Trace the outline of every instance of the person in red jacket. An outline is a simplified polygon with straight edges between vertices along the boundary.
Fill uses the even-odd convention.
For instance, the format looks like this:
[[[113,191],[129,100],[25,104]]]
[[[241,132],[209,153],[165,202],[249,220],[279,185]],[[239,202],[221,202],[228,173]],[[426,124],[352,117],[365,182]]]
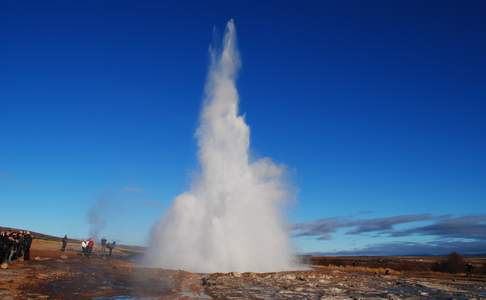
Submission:
[[[90,238],[88,242],[87,248],[88,252],[87,250],[88,254],[88,258],[90,256],[93,250],[94,246],[94,242],[92,238]]]

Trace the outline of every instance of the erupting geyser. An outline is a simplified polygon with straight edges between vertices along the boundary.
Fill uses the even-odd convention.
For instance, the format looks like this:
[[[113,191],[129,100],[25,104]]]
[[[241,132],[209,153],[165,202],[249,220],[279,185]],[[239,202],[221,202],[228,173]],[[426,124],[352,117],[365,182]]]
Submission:
[[[235,80],[240,64],[236,41],[236,35],[234,23],[231,19],[227,24],[222,51],[211,51],[211,64],[206,85],[204,105],[201,114],[200,124],[196,133],[199,149],[198,157],[201,167],[201,172],[188,191],[176,197],[170,210],[153,229],[150,247],[146,257],[147,264],[165,268],[202,272],[251,271],[259,272],[288,270],[292,267],[293,253],[285,223],[281,215],[281,205],[288,199],[288,191],[282,179],[283,168],[276,165],[268,158],[255,161],[249,160],[249,147],[250,135],[249,128],[243,117],[238,115],[238,96]]]

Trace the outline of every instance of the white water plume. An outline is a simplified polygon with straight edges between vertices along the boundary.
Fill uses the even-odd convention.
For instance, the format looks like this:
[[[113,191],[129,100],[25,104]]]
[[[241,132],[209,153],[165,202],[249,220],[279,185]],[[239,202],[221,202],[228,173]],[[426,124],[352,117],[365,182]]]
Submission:
[[[288,190],[282,178],[284,169],[267,158],[250,162],[249,154],[250,130],[243,117],[238,114],[238,93],[235,85],[235,81],[240,65],[236,42],[236,35],[234,23],[231,19],[227,24],[221,52],[211,51],[211,64],[206,85],[205,96],[199,127],[196,133],[199,149],[198,157],[201,168],[199,176],[192,184],[190,190],[176,197],[168,213],[154,226],[146,260],[147,265],[175,269],[181,269],[196,272],[253,271],[258,272],[287,270],[292,268],[293,252],[286,226],[281,214],[282,204],[289,198]]]

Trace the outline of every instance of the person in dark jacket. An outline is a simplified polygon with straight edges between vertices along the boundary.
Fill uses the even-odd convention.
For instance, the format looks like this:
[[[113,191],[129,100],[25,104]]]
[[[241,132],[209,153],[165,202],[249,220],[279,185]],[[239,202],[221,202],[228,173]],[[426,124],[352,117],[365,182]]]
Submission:
[[[18,234],[17,232],[17,239],[16,237],[17,242],[17,246],[15,254],[15,258],[18,259],[23,259],[24,255],[25,248],[24,246],[24,242],[26,234],[22,231],[21,230]]]
[[[62,242],[61,251],[64,252],[66,248],[68,242],[68,238],[67,235],[65,235],[62,240]]]
[[[101,251],[103,255],[105,254],[105,250],[107,242],[106,238],[102,238],[101,241],[101,250],[103,251]]]
[[[8,238],[8,246],[7,259],[7,263],[12,263],[16,258],[16,254],[18,245],[17,234],[16,232],[10,232]]]
[[[8,233],[4,231],[0,233],[0,263],[2,266],[2,268],[6,268],[8,265],[7,260],[9,252],[9,244]]]
[[[109,256],[113,255],[112,254],[112,250],[115,248],[116,242],[114,241],[111,242],[113,243],[109,243],[108,242],[107,247],[109,250]]]
[[[27,231],[24,237],[23,242],[23,249],[24,247],[23,254],[24,260],[30,260],[30,250],[33,238],[33,237],[29,231]]]

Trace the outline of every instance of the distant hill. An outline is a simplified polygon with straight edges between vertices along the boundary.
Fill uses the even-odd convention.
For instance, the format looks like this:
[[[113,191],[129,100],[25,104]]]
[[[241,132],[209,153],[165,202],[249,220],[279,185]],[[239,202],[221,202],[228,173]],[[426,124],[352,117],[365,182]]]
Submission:
[[[451,253],[435,254],[421,253],[409,254],[404,254],[382,255],[377,255],[375,254],[367,255],[360,252],[356,254],[349,252],[344,252],[342,253],[338,252],[334,253],[320,252],[313,252],[309,253],[302,254],[302,256],[317,257],[347,257],[351,258],[356,257],[367,258],[367,257],[371,258],[376,257],[376,258],[383,257],[432,257],[430,258],[437,257],[444,257]],[[462,256],[467,257],[474,257],[479,258],[486,257],[486,253],[472,254],[461,254]]]
[[[35,238],[39,239],[48,240],[61,241],[63,237],[59,237],[45,234],[29,230],[30,229],[16,228],[0,226],[0,231],[30,231],[30,232]],[[80,242],[80,240],[76,239],[74,239],[68,238],[69,242]]]
[[[62,237],[55,236],[37,232],[22,228],[16,228],[10,227],[0,226],[0,231],[30,231],[34,238],[44,240],[56,241],[61,242],[62,238]],[[130,245],[118,244],[117,247],[118,248],[123,251],[124,250],[132,252],[143,253],[146,249],[146,247],[134,245]],[[81,243],[81,239],[69,238],[68,237],[68,242],[75,243]]]

